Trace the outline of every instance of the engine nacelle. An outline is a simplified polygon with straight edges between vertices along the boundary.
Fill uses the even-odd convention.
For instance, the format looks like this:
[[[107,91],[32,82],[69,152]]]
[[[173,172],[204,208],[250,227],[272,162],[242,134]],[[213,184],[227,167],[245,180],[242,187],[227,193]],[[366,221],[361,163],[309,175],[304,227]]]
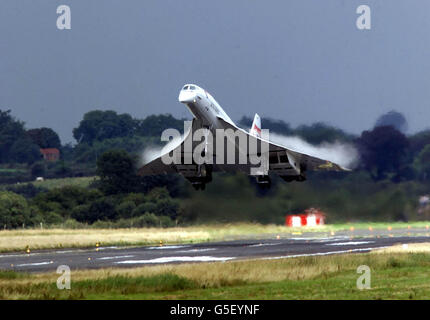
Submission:
[[[193,187],[197,190],[204,190],[206,184],[212,181],[212,166],[204,164],[203,165],[197,166],[197,170],[193,176],[187,176],[186,178],[192,183]]]

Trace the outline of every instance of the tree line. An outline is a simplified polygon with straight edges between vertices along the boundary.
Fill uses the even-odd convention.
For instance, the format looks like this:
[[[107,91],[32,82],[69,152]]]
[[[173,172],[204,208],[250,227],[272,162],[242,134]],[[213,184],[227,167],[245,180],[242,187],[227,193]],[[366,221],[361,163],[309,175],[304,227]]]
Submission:
[[[163,130],[167,128],[173,128],[183,132],[183,119],[177,119],[170,115],[152,115],[142,119],[136,119],[128,114],[120,114],[111,110],[106,111],[96,110],[86,113],[77,127],[72,130],[76,143],[62,145],[58,134],[50,128],[42,128],[26,129],[24,123],[14,118],[10,110],[0,111],[0,166],[11,169],[0,171],[0,183],[35,179],[36,176],[59,177],[94,175],[98,158],[108,151],[121,149],[133,154],[141,152],[147,145],[161,145],[160,137]],[[263,127],[275,133],[292,136],[297,136],[314,145],[339,141],[354,144],[359,153],[358,169],[367,171],[376,182],[388,178],[395,182],[418,179],[419,180],[428,180],[430,171],[430,129],[406,136],[407,124],[405,117],[400,113],[391,111],[376,119],[374,128],[364,131],[359,135],[354,135],[332,126],[322,123],[303,125],[293,128],[286,121],[267,118],[263,120]],[[40,148],[58,148],[61,153],[61,161],[57,163],[47,163],[41,159]],[[244,117],[237,122],[244,128],[251,126],[252,118]]]
[[[140,153],[147,145],[160,144],[160,133],[168,127],[183,131],[183,119],[177,119],[170,115],[152,115],[144,119],[135,119],[127,114],[97,110],[86,113],[72,133],[77,143],[62,145],[57,133],[49,128],[26,129],[24,123],[14,118],[9,110],[0,111],[0,185],[0,227],[15,228],[24,226],[57,225],[73,227],[87,225],[102,227],[161,226],[210,221],[252,220],[267,223],[281,223],[286,212],[299,212],[310,206],[319,206],[329,212],[333,222],[353,218],[405,220],[423,218],[416,215],[417,197],[422,194],[430,191],[430,129],[407,136],[407,123],[403,115],[394,111],[378,117],[373,128],[364,131],[359,135],[352,135],[338,128],[322,123],[303,125],[293,128],[287,123],[281,120],[267,118],[263,120],[263,127],[280,134],[298,136],[315,145],[327,142],[348,142],[358,149],[360,160],[354,173],[314,173],[307,182],[285,184],[275,179],[271,190],[262,193],[252,180],[241,174],[220,174],[204,193],[195,192],[180,175],[141,177],[137,175]],[[25,171],[32,180],[35,176],[58,177],[89,175],[99,177],[88,187],[66,187],[49,190],[29,184],[13,184],[25,177]],[[39,148],[58,148],[61,152],[61,160],[55,163],[41,161]],[[252,119],[244,117],[237,123],[246,129],[251,125]]]

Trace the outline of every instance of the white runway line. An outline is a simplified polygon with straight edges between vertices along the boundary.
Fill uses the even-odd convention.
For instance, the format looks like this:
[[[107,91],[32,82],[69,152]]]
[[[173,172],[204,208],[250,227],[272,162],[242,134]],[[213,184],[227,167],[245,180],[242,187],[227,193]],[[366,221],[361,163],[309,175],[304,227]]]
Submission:
[[[178,253],[182,253],[199,252],[203,252],[216,250],[216,248],[203,248],[199,249],[195,249],[183,250],[177,251]]]
[[[390,246],[382,246],[380,247],[366,248],[362,248],[346,250],[333,251],[320,253],[305,254],[301,254],[282,256],[272,257],[260,258],[263,260],[271,260],[289,258],[303,257],[316,256],[332,255],[335,254],[348,253],[364,251],[371,251],[371,250],[387,248],[392,247]]]
[[[97,258],[97,260],[111,260],[116,259],[131,258],[135,256],[133,255],[125,255],[121,256],[115,256],[105,257]]]
[[[97,250],[97,249],[100,250],[113,249],[117,249],[120,247],[116,246],[111,246],[107,247],[100,247],[96,249],[93,249],[91,250]]]
[[[171,246],[159,246],[147,247],[146,249],[154,250],[173,249],[186,248],[190,246],[188,245],[176,245],[178,246],[173,245]]]
[[[16,267],[29,266],[35,266],[44,265],[51,264],[54,262],[48,261],[47,262],[31,263],[24,264],[20,264],[16,265]]]
[[[327,245],[332,246],[336,246],[353,245],[357,245],[364,244],[373,243],[376,241],[352,241],[350,242],[346,242],[334,243],[326,244]]]
[[[348,239],[351,237],[345,236],[334,236],[330,237],[301,237],[285,238],[285,240],[289,240],[300,241],[300,240],[305,241],[309,240],[310,241],[315,241],[319,242],[328,241],[334,241],[344,239]]]
[[[263,243],[251,245],[247,246],[249,247],[255,247],[268,246],[279,245],[283,243],[281,242],[277,243]]]
[[[178,256],[174,257],[165,257],[146,260],[128,260],[116,262],[116,264],[150,264],[159,263],[180,262],[202,262],[221,261],[225,261],[235,259],[235,257],[223,257],[201,256],[191,257],[189,256]]]
[[[0,258],[4,258],[17,257],[28,256],[31,254],[8,254],[6,255],[0,255]]]

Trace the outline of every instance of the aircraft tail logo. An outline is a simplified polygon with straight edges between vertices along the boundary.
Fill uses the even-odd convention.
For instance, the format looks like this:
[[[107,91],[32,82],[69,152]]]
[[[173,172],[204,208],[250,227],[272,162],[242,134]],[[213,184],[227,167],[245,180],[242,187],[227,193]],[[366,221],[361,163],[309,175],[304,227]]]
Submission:
[[[262,138],[261,137],[261,119],[259,115],[257,114],[255,114],[251,129],[250,130],[250,134],[254,135],[254,136]]]

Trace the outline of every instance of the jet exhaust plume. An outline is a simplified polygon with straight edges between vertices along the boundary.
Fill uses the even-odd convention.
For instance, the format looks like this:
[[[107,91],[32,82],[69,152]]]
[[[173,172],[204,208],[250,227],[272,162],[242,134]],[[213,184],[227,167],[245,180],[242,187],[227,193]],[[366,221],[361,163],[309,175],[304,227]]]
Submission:
[[[140,166],[147,164],[152,161],[159,157],[168,152],[170,152],[180,145],[183,139],[183,136],[177,136],[172,139],[166,144],[162,146],[154,146],[156,145],[149,146],[144,149],[142,153],[142,156],[140,160]]]
[[[351,169],[357,165],[358,161],[358,150],[351,144],[337,141],[333,143],[324,142],[316,146],[311,144],[297,136],[285,136],[278,134],[270,133],[270,141],[281,145],[293,150],[326,160],[336,163],[343,167]]]

